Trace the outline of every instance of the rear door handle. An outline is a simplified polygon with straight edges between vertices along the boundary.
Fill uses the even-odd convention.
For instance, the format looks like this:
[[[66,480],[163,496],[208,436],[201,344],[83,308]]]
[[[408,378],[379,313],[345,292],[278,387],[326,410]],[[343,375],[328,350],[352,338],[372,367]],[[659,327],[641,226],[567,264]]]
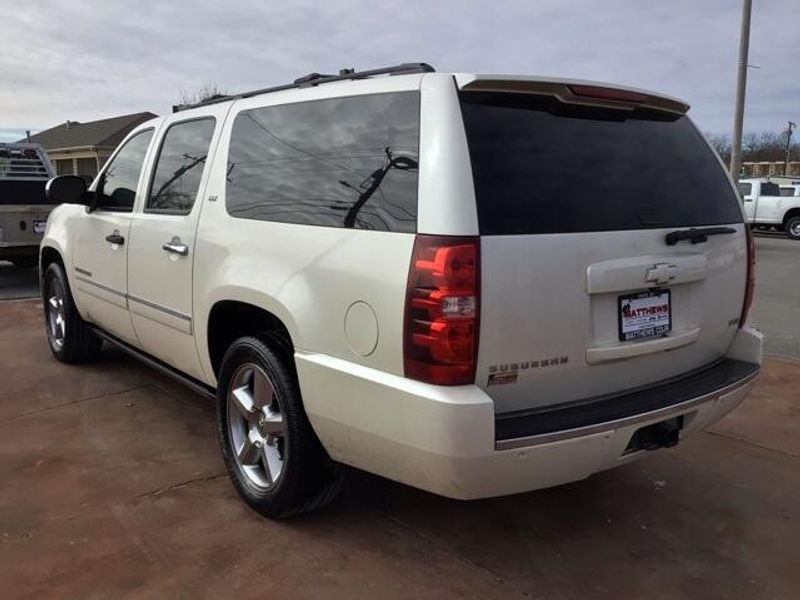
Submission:
[[[163,250],[169,253],[178,255],[183,256],[187,256],[189,252],[189,247],[181,242],[180,238],[174,236],[171,241],[162,245]]]
[[[113,233],[105,237],[105,240],[113,245],[116,245],[120,246],[125,244],[125,238],[120,234],[119,230],[114,230]]]

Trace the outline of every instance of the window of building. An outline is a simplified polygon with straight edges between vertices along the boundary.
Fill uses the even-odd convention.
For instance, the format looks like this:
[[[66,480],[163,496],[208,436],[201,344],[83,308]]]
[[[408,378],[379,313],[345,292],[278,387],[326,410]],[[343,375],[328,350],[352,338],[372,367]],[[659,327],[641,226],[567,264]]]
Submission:
[[[97,174],[97,162],[95,158],[91,157],[92,158],[79,158],[77,161],[78,165],[77,175],[86,177],[90,178],[94,178]]]
[[[56,171],[58,175],[69,175],[73,174],[73,163],[72,159],[59,159],[55,161]]]

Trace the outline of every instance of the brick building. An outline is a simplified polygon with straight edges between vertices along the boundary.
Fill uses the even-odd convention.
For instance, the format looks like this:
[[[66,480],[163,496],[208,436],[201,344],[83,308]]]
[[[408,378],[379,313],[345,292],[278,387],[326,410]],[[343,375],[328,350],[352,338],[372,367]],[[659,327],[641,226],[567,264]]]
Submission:
[[[745,177],[763,177],[779,175],[784,175],[785,161],[764,161],[762,162],[743,162],[742,167]],[[793,161],[789,163],[789,167],[787,175],[792,176],[800,177],[800,161]]]

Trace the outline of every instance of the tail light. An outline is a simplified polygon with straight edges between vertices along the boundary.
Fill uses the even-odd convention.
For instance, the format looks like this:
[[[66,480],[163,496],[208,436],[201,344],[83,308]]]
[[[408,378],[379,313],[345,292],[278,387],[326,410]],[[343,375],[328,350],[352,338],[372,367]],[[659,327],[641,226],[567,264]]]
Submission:
[[[755,284],[755,252],[754,241],[750,226],[745,224],[747,247],[747,268],[746,289],[742,311],[739,323],[739,328],[745,325],[752,302],[754,294]]]
[[[449,385],[474,383],[479,331],[480,246],[478,237],[461,237],[417,235],[415,242],[408,279],[404,329],[404,369],[407,377],[434,384]]]

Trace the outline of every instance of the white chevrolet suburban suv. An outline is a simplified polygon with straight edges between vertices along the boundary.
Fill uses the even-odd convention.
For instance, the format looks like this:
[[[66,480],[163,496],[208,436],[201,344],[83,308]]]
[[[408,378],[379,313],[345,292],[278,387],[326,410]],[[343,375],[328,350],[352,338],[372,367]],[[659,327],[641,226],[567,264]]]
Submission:
[[[212,99],[140,125],[127,136],[88,191],[78,177],[57,177],[48,183],[51,197],[63,203],[51,215],[40,253],[47,337],[54,356],[67,363],[96,358],[105,340],[216,399],[219,439],[226,467],[238,492],[251,507],[272,518],[296,514],[326,504],[338,490],[346,464],[452,498],[470,499],[522,492],[574,481],[670,445],[718,420],[742,401],[754,383],[762,357],[762,336],[745,325],[753,288],[753,251],[736,190],[719,160],[686,114],[687,104],[659,94],[602,84],[528,77],[436,73],[426,64],[408,64],[372,71],[308,76],[282,87]]]

